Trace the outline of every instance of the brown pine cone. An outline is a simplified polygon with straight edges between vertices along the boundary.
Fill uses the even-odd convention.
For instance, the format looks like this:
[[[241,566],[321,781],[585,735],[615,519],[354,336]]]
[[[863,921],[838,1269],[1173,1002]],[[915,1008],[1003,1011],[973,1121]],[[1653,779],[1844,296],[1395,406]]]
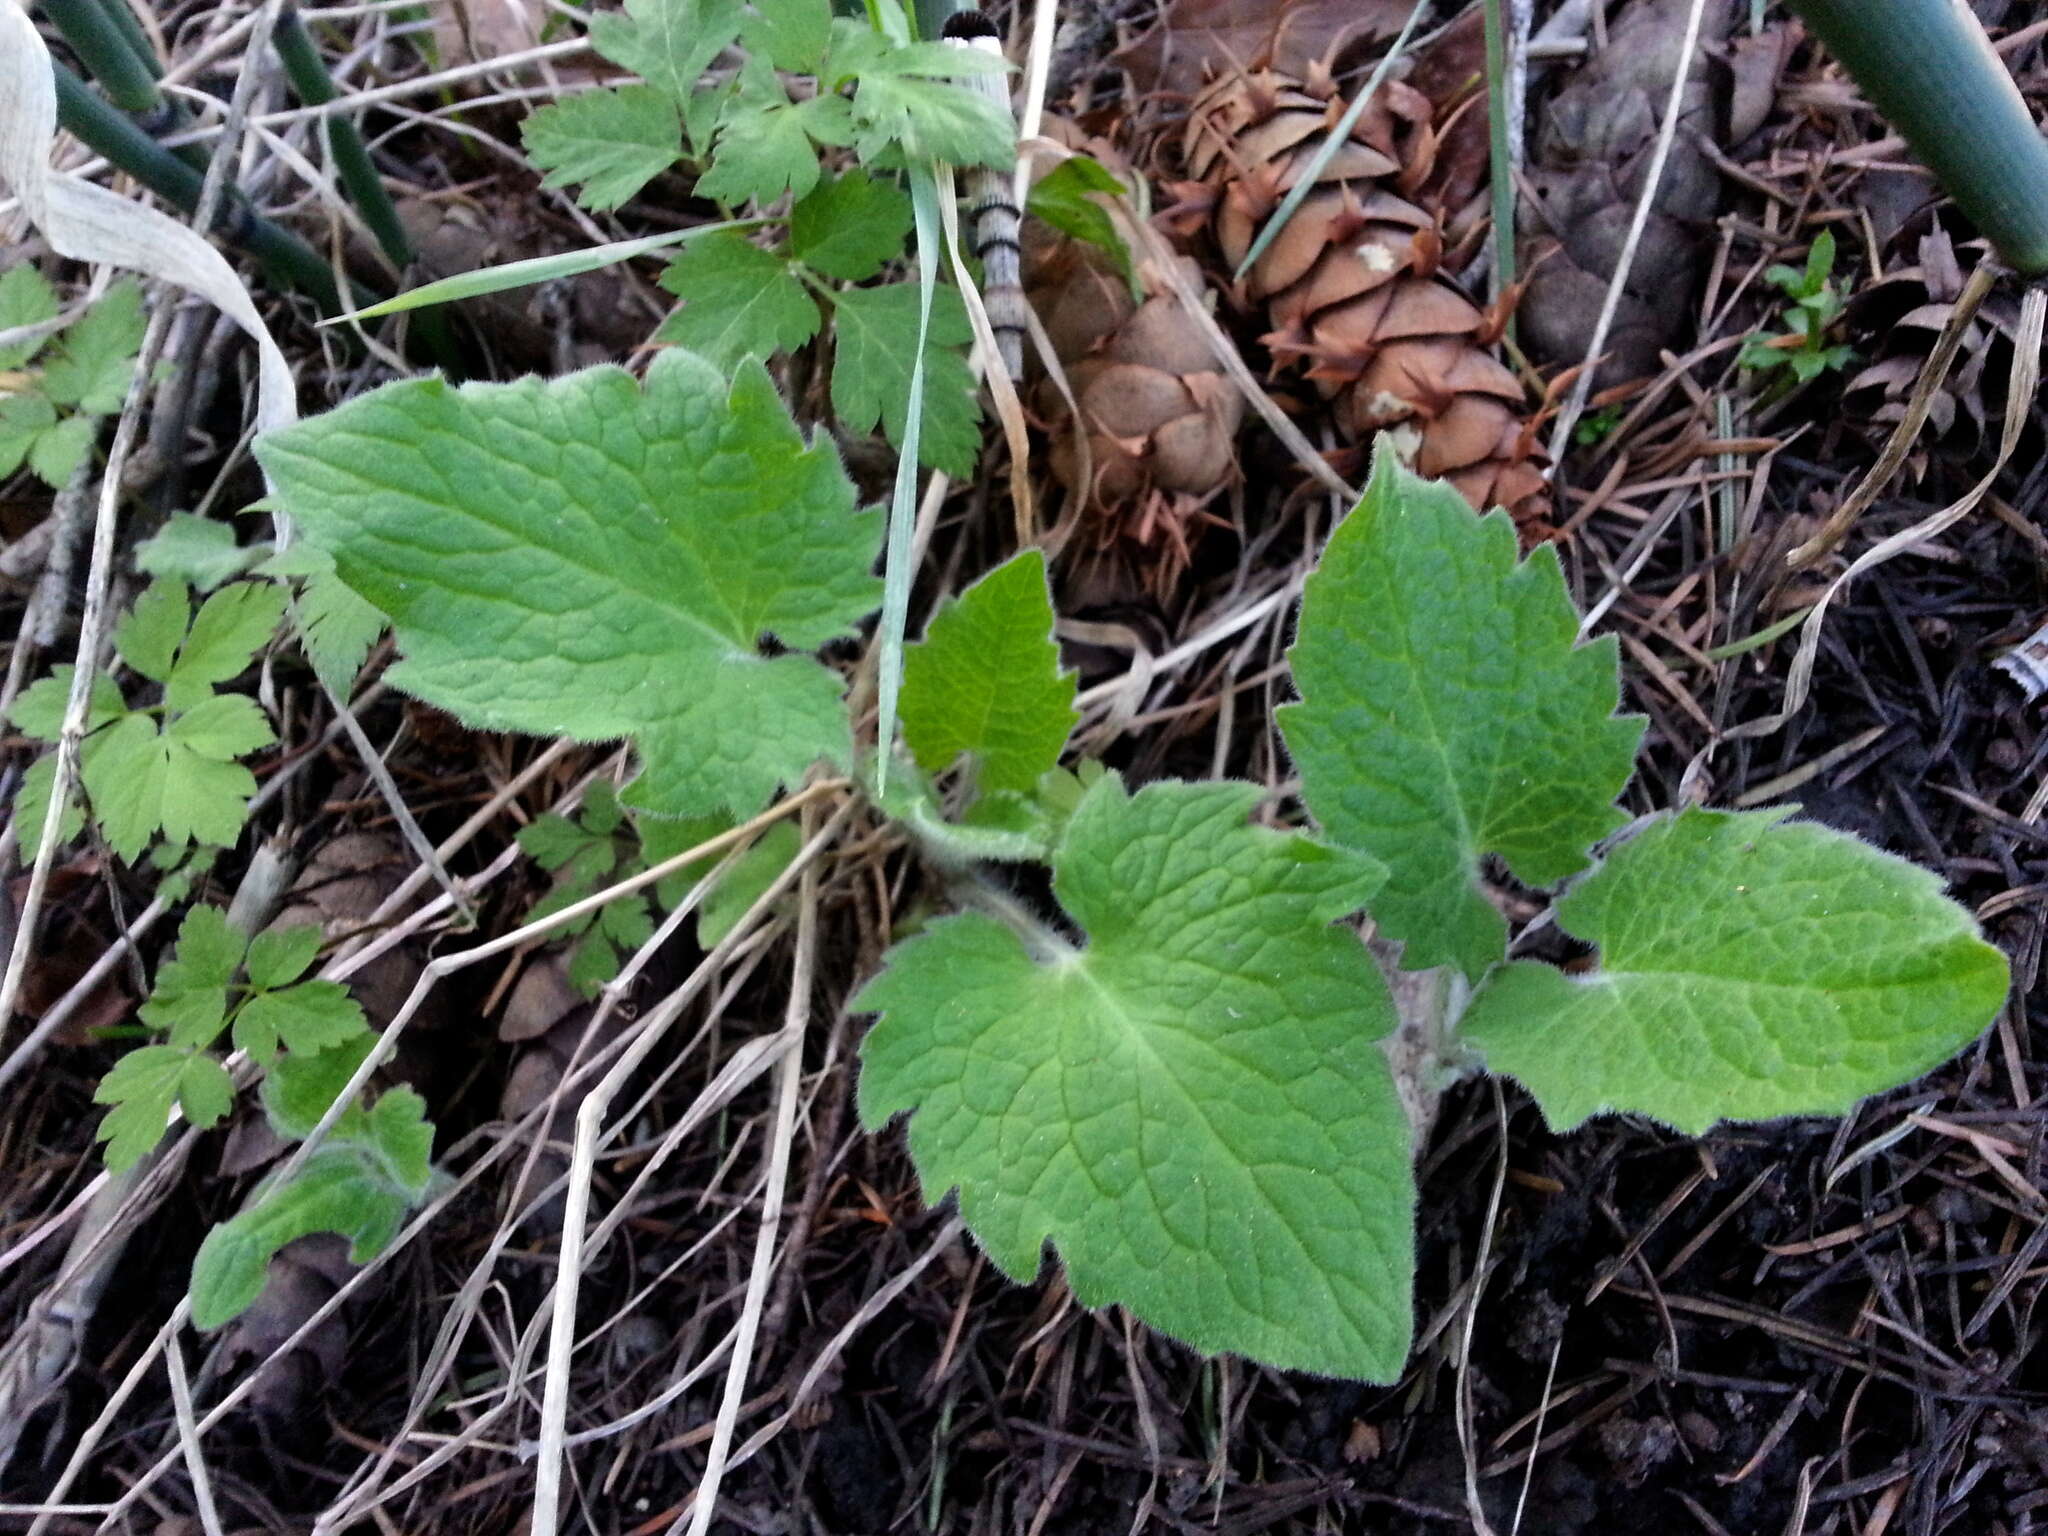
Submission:
[[[1436,219],[1402,195],[1429,181],[1435,153],[1428,100],[1398,81],[1386,81],[1282,232],[1244,275],[1243,297],[1264,306],[1273,328],[1265,339],[1279,364],[1307,363],[1307,376],[1331,403],[1339,429],[1357,442],[1388,430],[1420,473],[1452,482],[1477,509],[1503,504],[1531,537],[1548,529],[1547,463],[1526,415],[1522,384],[1492,355],[1505,315],[1485,313],[1439,271],[1443,249]],[[1175,188],[1182,201],[1172,213],[1183,229],[1206,219],[1226,261],[1235,269],[1272,212],[1301,177],[1346,106],[1325,73],[1301,82],[1264,70],[1218,79],[1193,102],[1184,145],[1187,166],[1197,180]]]
[[[1049,379],[1039,384],[1032,401],[1052,433],[1050,464],[1056,479],[1083,502],[1074,553],[1097,572],[1086,585],[1120,593],[1167,592],[1185,569],[1203,529],[1214,518],[1203,509],[1238,477],[1236,442],[1245,406],[1171,286],[1142,262],[1135,273],[1137,292],[1107,252],[1032,220],[1025,227],[1027,294],[1043,324],[1079,406],[1081,421],[1075,424],[1065,399]],[[1126,180],[1130,173],[1102,143],[1081,141],[1077,131],[1056,122],[1047,131],[1093,154]],[[1187,258],[1177,258],[1187,289],[1202,292],[1202,274]]]

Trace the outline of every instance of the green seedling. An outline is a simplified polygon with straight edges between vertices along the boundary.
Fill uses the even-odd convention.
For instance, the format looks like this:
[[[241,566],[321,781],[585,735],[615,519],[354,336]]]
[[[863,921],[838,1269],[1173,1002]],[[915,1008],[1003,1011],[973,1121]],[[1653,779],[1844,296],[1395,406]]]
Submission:
[[[146,325],[139,286],[132,279],[121,279],[62,331],[0,346],[0,480],[25,465],[53,489],[64,486],[91,451],[101,418],[119,412],[126,398]],[[55,321],[60,311],[56,292],[33,266],[22,263],[0,275],[0,332]]]
[[[115,647],[130,670],[159,689],[156,702],[131,707],[111,673],[95,676],[79,755],[79,782],[99,830],[117,856],[133,863],[157,837],[170,848],[231,846],[238,839],[257,783],[240,759],[275,742],[271,726],[254,699],[216,690],[246,670],[278,626],[286,601],[283,589],[270,582],[238,581],[217,589],[194,613],[190,591],[179,578],[160,578],[142,593],[115,631]],[[60,734],[75,669],[65,664],[24,691],[8,713],[13,724],[32,740],[55,744]],[[55,754],[46,754],[28,770],[15,814],[27,854],[38,848],[54,778]],[[73,802],[62,813],[58,837],[66,842],[83,828],[84,812]]]
[[[1015,161],[1015,126],[999,108],[951,78],[1003,65],[977,53],[906,39],[901,13],[888,4],[883,29],[832,14],[828,0],[791,0],[749,11],[734,0],[634,0],[623,15],[592,18],[593,45],[646,83],[581,93],[538,110],[524,125],[526,152],[549,186],[574,186],[583,205],[603,211],[636,196],[652,178],[679,164],[696,170],[696,194],[729,209],[751,204],[764,211],[750,234],[721,230],[693,240],[672,260],[660,283],[682,302],[655,338],[699,352],[723,367],[804,347],[831,320],[830,397],[841,424],[855,433],[881,427],[894,447],[905,445],[922,304],[918,282],[869,283],[904,255],[913,229],[912,200],[897,175],[919,160],[1006,167]],[[979,447],[979,408],[965,357],[971,329],[957,292],[939,290],[924,331],[919,460],[958,477],[970,473]],[[745,62],[725,79],[704,79],[709,60],[737,45]],[[851,156],[855,164],[834,173],[825,158]]]
[[[577,818],[546,812],[518,834],[519,845],[555,877],[553,888],[526,916],[532,923],[583,901],[604,887],[671,858],[730,829],[726,818],[646,819],[635,827],[619,804],[614,786],[603,780],[591,784]],[[554,935],[568,939],[567,977],[587,997],[620,974],[623,956],[652,938],[656,911],[675,908],[698,879],[710,872],[719,860],[709,857],[691,862],[656,883],[651,892],[612,900],[559,924]],[[797,852],[797,828],[783,821],[748,846],[706,893],[696,919],[699,944],[708,951],[782,872]]]
[[[1573,442],[1581,446],[1594,446],[1604,441],[1619,426],[1625,415],[1624,408],[1618,404],[1610,404],[1583,416],[1573,429]]]
[[[1831,279],[1836,247],[1831,230],[1821,232],[1813,242],[1803,270],[1774,263],[1764,275],[1788,300],[1780,318],[1785,329],[1777,335],[1752,334],[1745,342],[1738,359],[1742,368],[1775,375],[1774,388],[1784,389],[1807,383],[1825,373],[1842,370],[1854,360],[1854,350],[1845,344],[1829,345],[1825,335],[1841,314],[1845,303]]]
[[[219,1124],[233,1105],[234,1084],[217,1048],[223,1036],[264,1070],[260,1098],[273,1130],[287,1145],[304,1139],[327,1113],[374,1042],[359,1005],[337,982],[303,979],[321,947],[321,931],[311,925],[244,938],[217,907],[199,906],[186,913],[173,955],[162,964],[140,1018],[163,1038],[124,1054],[99,1085],[94,1100],[109,1106],[99,1131],[111,1171],[130,1169],[158,1144],[175,1110],[199,1130]],[[287,1242],[313,1232],[335,1232],[352,1239],[354,1260],[364,1262],[387,1245],[405,1214],[429,1189],[432,1127],[424,1121],[424,1103],[411,1089],[393,1088],[368,1105],[348,1105],[319,1149],[293,1176],[273,1180],[244,1211],[208,1234],[195,1260],[191,1289],[193,1322],[204,1330],[220,1326],[247,1308],[262,1291],[270,1258]]]

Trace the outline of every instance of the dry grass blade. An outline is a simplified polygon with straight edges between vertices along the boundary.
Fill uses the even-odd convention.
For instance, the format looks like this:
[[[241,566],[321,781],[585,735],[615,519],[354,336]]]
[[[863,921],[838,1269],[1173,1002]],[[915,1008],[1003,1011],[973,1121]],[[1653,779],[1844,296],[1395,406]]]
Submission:
[[[1554,425],[1548,451],[1552,463],[1560,462],[1587,402],[1598,362],[1615,318],[1675,138],[1692,58],[1696,50],[1707,0],[1692,0],[1680,54],[1642,191],[1634,210],[1622,254],[1606,291],[1582,365]]]
[[[1796,572],[1813,566],[1840,547],[1857,521],[1895,477],[1928,419],[1931,404],[1949,372],[1974,317],[1996,282],[1997,270],[1989,261],[1976,266],[1921,368],[1904,413],[1886,442],[1879,458],[1811,539],[1786,556],[1786,567]]]
[[[774,1120],[768,1172],[761,1198],[761,1218],[726,1385],[690,1519],[690,1536],[705,1536],[716,1513],[717,1499],[745,1389],[773,1265],[797,1116],[797,1089],[802,1073],[802,1041],[810,1017],[817,946],[819,886],[815,861],[806,862],[800,881],[795,959],[783,1029],[772,1045],[779,1051]],[[815,809],[806,809],[804,831],[815,831]],[[671,1530],[682,1524],[680,1515]]]
[[[1888,537],[1863,553],[1830,583],[1801,624],[1801,641],[1788,673],[1784,702],[1779,712],[1735,727],[1724,733],[1724,741],[1762,736],[1780,730],[1806,704],[1827,611],[1850,581],[1912,547],[1941,534],[1968,515],[1986,495],[2016,451],[2039,386],[2044,323],[2048,315],[2048,292],[2036,283],[2025,292],[2013,354],[2000,443],[1993,462],[1980,479],[1955,500],[1932,515]]]
[[[667,1026],[705,986],[778,898],[791,888],[834,841],[857,804],[849,797],[694,971],[690,979],[648,1018],[647,1028],[578,1108],[571,1178],[563,1220],[559,1272],[551,1303],[549,1351],[530,1530],[534,1536],[551,1536],[558,1527],[570,1373],[576,1341],[575,1313],[599,1131],[613,1098],[660,1041]],[[777,1035],[740,1052],[721,1074],[727,1098],[745,1081],[767,1068],[788,1042]],[[709,883],[700,882],[697,899]]]

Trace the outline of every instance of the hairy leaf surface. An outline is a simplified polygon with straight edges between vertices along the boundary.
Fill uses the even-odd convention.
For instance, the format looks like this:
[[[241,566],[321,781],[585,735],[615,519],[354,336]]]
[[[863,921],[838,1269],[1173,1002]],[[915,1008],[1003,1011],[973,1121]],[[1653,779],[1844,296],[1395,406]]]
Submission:
[[[331,550],[342,578],[393,619],[403,656],[389,680],[476,726],[601,739],[634,735],[644,766],[627,799],[658,814],[749,813],[820,758],[846,763],[851,750],[839,676],[804,654],[763,655],[764,640],[804,652],[845,634],[879,601],[879,582],[869,574],[881,532],[878,518],[855,511],[853,488],[829,443],[805,444],[759,363],[743,363],[732,386],[703,358],[672,350],[654,360],[644,389],[620,368],[600,367],[554,380],[449,387],[435,378],[393,384],[262,440],[257,451],[308,538]]]
[[[1929,873],[1850,837],[1810,823],[1782,824],[1787,808],[1747,813],[1690,811],[1654,826],[1618,849],[1558,905],[1564,928],[1601,947],[1600,968],[1587,976],[1569,976],[1543,963],[1517,962],[1489,979],[1464,1017],[1462,1034],[1485,1052],[1489,1067],[1518,1077],[1535,1094],[1551,1126],[1562,1131],[1606,1110],[1643,1113],[1695,1134],[1719,1120],[1843,1112],[1863,1096],[1907,1082],[1950,1056],[1984,1029],[2006,996],[2007,964]]]
[[[962,1213],[1005,1273],[1030,1280],[1048,1238],[1058,1245],[1074,1295],[1088,1307],[1117,1303],[1202,1350],[1238,1352],[1277,1365],[1387,1380],[1401,1369],[1409,1340],[1413,1202],[1408,1125],[1377,1042],[1394,1023],[1382,977],[1355,934],[1329,924],[1367,900],[1382,875],[1371,859],[1245,823],[1261,794],[1254,785],[1161,783],[1130,796],[1111,774],[1084,797],[1053,860],[1059,902],[1088,935],[1086,948],[1031,954],[1016,932],[979,912],[952,916],[896,947],[855,1006],[884,1014],[864,1042],[859,1111],[871,1128],[908,1109],[910,1146],[929,1197],[958,1186]]]
[[[984,791],[1027,791],[1056,764],[1075,721],[1076,676],[1061,670],[1043,552],[1028,549],[979,579],[934,615],[924,639],[906,653],[901,712],[906,740],[919,765],[932,774],[950,767],[961,753],[972,753],[979,763],[978,786]]]
[[[1613,803],[1630,776],[1642,721],[1618,717],[1617,643],[1610,637],[1576,648],[1577,620],[1550,545],[1517,562],[1515,530],[1504,513],[1476,519],[1458,492],[1409,473],[1383,445],[1363,499],[1333,534],[1305,591],[1291,663],[1302,701],[1279,712],[1310,811],[1333,841],[1372,852],[1391,872],[1372,910],[1384,933],[1406,943],[1402,964],[1415,969],[1450,962],[1474,978],[1504,956],[1506,924],[1478,888],[1480,858],[1499,853],[1524,883],[1547,886],[1585,867],[1588,847],[1622,821]]]
[[[253,1206],[210,1231],[195,1257],[190,1290],[192,1323],[202,1331],[220,1327],[248,1308],[264,1290],[270,1260],[291,1240],[317,1232],[331,1232],[349,1239],[351,1263],[366,1263],[390,1244],[406,1212],[424,1190],[407,1189],[392,1178],[384,1158],[367,1145],[329,1145],[314,1154],[291,1182],[268,1190]],[[386,1099],[406,1090],[393,1090]]]

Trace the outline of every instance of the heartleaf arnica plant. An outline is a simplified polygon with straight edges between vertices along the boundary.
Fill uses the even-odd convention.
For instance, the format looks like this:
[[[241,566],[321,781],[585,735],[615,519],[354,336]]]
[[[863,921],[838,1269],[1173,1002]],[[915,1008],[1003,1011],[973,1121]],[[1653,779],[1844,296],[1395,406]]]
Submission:
[[[1197,1348],[1370,1381],[1398,1376],[1411,1344],[1414,1106],[1481,1069],[1516,1078],[1560,1133],[1598,1114],[1637,1113],[1695,1133],[1719,1121],[1835,1114],[1935,1067],[1985,1028],[2007,992],[2006,962],[1926,871],[1792,811],[1623,813],[1642,721],[1620,715],[1616,642],[1577,643],[1578,622],[1550,547],[1520,559],[1507,515],[1474,516],[1454,490],[1410,474],[1383,443],[1368,490],[1331,537],[1304,592],[1290,662],[1299,696],[1278,723],[1299,772],[1299,805],[1233,781],[1130,783],[1096,763],[1064,764],[1075,680],[1060,668],[1043,557],[1026,549],[942,606],[904,662],[902,750],[889,743],[876,806],[907,829],[955,910],[897,942],[852,1005],[878,1016],[862,1047],[859,1112],[876,1131],[900,1115],[927,1195],[949,1194],[998,1267],[1023,1281],[1054,1251],[1084,1305],[1117,1304]],[[842,673],[816,653],[875,607],[878,530],[827,440],[802,434],[757,361],[733,373],[678,348],[658,355],[642,383],[616,367],[510,384],[396,383],[258,441],[279,502],[347,584],[392,619],[401,660],[388,681],[480,726],[634,741],[644,767],[622,798],[645,818],[751,814],[819,763],[858,768]],[[1595,952],[1571,972],[1510,954],[1510,928],[1486,893],[1496,868],[1553,897],[1555,924]],[[1049,867],[1051,902],[1038,906],[1008,874],[1029,862]]]

